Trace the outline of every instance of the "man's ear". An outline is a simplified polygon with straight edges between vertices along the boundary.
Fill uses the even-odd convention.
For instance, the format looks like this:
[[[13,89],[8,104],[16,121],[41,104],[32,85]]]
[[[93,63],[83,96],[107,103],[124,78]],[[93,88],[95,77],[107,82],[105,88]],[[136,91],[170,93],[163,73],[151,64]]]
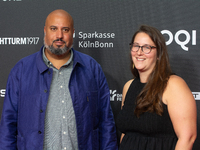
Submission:
[[[46,34],[46,27],[44,25],[44,37]]]

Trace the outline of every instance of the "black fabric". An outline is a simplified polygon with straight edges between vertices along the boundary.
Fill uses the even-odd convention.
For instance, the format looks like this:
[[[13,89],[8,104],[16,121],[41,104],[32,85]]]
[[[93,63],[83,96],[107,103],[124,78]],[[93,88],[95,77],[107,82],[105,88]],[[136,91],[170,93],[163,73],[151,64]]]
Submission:
[[[164,112],[162,116],[160,116],[155,113],[150,113],[148,112],[144,113],[138,118],[134,115],[135,103],[136,98],[137,96],[141,91],[145,85],[146,84],[139,82],[141,81],[138,78],[134,79],[129,88],[126,95],[124,105],[122,109],[119,113],[116,120],[116,124],[118,128],[121,132],[125,134],[125,135],[121,143],[119,150],[174,150],[177,141],[177,137],[174,131],[171,120],[170,119],[167,108],[167,105],[163,104],[163,106]]]

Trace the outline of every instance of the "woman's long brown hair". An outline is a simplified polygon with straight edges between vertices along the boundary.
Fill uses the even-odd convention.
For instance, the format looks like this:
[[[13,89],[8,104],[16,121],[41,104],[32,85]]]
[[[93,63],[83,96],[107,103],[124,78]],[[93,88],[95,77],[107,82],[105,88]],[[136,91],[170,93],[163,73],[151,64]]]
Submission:
[[[139,95],[138,95],[136,103],[137,104],[135,110],[134,109],[134,113],[138,118],[142,113],[147,112],[154,112],[158,114],[158,115],[162,115],[163,111],[163,107],[162,96],[167,84],[169,78],[172,73],[170,66],[169,59],[166,46],[164,37],[163,36],[160,32],[160,31],[153,27],[146,25],[142,25],[139,29],[133,36],[131,43],[133,43],[136,35],[142,32],[148,34],[151,39],[154,43],[156,47],[157,53],[157,61],[154,68],[152,72],[149,76],[147,82],[145,86]],[[133,69],[133,62],[131,58],[131,71],[134,76],[139,78],[139,74],[137,69],[134,67]]]

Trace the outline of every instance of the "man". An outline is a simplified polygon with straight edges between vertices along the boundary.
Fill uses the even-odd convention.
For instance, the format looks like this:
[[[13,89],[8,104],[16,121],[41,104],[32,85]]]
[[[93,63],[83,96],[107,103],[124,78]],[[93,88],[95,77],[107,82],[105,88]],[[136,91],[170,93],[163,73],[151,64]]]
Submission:
[[[116,134],[113,116],[110,106],[109,96],[109,89],[105,77],[99,64],[89,56],[76,51],[72,48],[74,28],[72,16],[63,10],[55,10],[49,14],[46,20],[44,30],[44,47],[38,52],[20,60],[11,71],[8,80],[2,115],[2,119],[0,125],[0,150],[16,149],[25,150],[40,150],[44,149],[53,150],[59,150],[63,149],[72,150],[100,150],[117,150],[117,145]]]

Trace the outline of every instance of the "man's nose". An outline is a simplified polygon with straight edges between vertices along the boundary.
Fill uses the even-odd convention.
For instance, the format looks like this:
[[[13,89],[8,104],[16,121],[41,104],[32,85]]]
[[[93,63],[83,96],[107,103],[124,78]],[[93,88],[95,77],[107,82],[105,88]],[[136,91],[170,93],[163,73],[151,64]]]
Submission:
[[[62,37],[63,39],[63,34],[62,30],[57,30],[56,37],[57,38],[61,39]]]

